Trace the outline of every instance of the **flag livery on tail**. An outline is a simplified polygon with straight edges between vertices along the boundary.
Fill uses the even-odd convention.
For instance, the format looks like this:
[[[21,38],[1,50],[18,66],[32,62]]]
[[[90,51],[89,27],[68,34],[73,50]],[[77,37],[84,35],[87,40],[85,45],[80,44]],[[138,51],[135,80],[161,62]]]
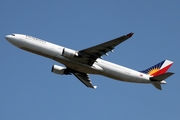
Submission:
[[[167,60],[165,60],[161,62],[145,70],[139,72],[141,72],[147,74],[149,74],[151,76],[156,76],[164,73],[170,68],[173,63],[174,62]]]

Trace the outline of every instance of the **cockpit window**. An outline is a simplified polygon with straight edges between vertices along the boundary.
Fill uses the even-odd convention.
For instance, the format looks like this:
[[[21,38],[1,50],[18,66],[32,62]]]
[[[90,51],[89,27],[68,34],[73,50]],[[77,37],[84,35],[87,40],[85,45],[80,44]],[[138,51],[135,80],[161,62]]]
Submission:
[[[15,34],[10,34],[13,36],[15,36]]]

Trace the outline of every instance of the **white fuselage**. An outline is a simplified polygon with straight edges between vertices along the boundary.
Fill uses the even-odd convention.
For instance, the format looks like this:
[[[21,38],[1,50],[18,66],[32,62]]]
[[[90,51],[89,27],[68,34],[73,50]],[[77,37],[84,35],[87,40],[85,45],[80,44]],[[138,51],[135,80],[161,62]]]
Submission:
[[[67,50],[76,52],[76,51],[57,45],[40,39],[30,36],[19,34],[15,34],[15,36],[11,35],[7,35],[6,38],[9,42],[18,47],[24,50],[43,56],[54,60],[63,64],[69,68],[82,72],[92,74],[99,74],[113,79],[118,80],[129,82],[144,83],[151,83],[151,81],[149,79],[150,76],[134,70],[115,64],[101,59],[97,59],[92,66],[87,65],[73,60],[67,57],[63,56],[63,49],[67,49]]]

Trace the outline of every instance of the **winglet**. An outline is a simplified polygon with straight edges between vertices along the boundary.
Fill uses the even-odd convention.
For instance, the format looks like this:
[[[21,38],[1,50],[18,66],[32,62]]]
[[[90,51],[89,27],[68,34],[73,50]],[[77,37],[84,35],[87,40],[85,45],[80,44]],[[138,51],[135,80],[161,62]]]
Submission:
[[[133,37],[131,36],[135,33],[132,32],[128,34],[125,36],[131,37]]]
[[[93,86],[94,89],[98,88],[96,87],[98,86]]]

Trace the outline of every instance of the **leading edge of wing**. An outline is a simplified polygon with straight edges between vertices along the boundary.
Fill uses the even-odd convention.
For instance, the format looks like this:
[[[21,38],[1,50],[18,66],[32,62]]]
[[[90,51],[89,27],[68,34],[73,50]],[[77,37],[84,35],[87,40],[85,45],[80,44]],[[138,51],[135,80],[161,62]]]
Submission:
[[[90,80],[89,75],[86,73],[76,72],[72,73],[85,85],[88,87],[96,89],[97,87],[98,86],[93,86],[91,81]]]
[[[115,47],[119,44],[130,38],[135,33],[130,32],[132,33],[130,33],[126,35],[124,35],[115,39],[111,40],[95,46],[82,50],[81,50],[78,52],[82,57],[88,59],[85,61],[90,61],[90,62],[86,64],[91,65],[95,62],[96,59],[101,57],[103,55],[107,55],[107,52],[112,51],[114,48]]]

